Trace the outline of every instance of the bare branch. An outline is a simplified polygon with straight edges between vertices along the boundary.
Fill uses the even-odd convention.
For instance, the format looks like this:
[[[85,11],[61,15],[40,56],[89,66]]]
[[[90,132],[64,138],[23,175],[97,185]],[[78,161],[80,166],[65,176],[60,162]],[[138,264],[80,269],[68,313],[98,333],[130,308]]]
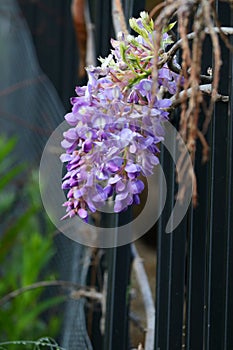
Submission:
[[[175,42],[168,52],[164,53],[164,54],[159,62],[159,68],[162,67],[165,63],[170,62],[171,62],[173,58],[176,54],[178,50],[182,48],[183,39],[179,39],[179,40]],[[231,27],[223,27],[217,28],[219,27],[214,27],[214,31],[217,33],[219,33],[221,32],[226,35],[233,35],[233,28]],[[192,32],[186,35],[187,40],[192,40],[195,38],[196,34],[195,32]],[[210,36],[210,32],[209,28],[205,28],[205,33]]]
[[[80,299],[81,297],[90,298],[88,299],[93,299],[97,300],[102,301],[103,297],[103,294],[99,292],[95,292],[97,291],[95,289],[87,290],[82,289],[78,290],[75,290],[71,292],[71,295],[70,295],[72,299]]]
[[[78,75],[81,79],[82,78],[86,75],[85,68],[85,64],[87,48],[87,34],[85,18],[85,6],[86,0],[72,0],[71,7],[71,12],[75,31],[76,37],[77,42],[79,50],[79,57],[80,59],[78,71]]]
[[[90,66],[91,65],[95,66],[96,64],[95,42],[94,35],[94,26],[92,22],[91,21],[90,14],[89,3],[87,0],[85,3],[85,8],[84,12],[86,24],[87,39],[87,43],[86,60],[86,66]]]
[[[116,35],[116,37],[119,32],[128,33],[127,27],[123,10],[121,0],[112,0],[112,16],[115,34]]]
[[[222,32],[223,34],[228,36],[229,35],[233,35],[233,27],[215,27],[213,28],[216,33],[218,33]],[[208,35],[209,33],[209,29],[207,28],[206,27],[205,31]]]
[[[192,88],[190,88],[185,91],[181,91],[178,96],[178,97],[175,95],[171,97],[172,104],[170,108],[167,110],[172,110],[174,109],[181,104],[184,100],[184,99],[186,100],[191,97],[192,92]],[[212,84],[205,84],[199,86],[199,89],[202,93],[210,96],[212,92]],[[216,101],[229,102],[229,96],[222,95],[217,93],[216,96]]]
[[[142,260],[139,256],[137,251],[135,245],[132,245],[133,254],[134,256],[133,267],[135,271],[136,275],[137,281],[139,285],[143,299],[146,314],[147,322],[147,326],[145,340],[145,350],[149,350],[154,348],[154,328],[155,310],[154,303],[151,291],[146,273],[143,264]]]
[[[210,149],[208,144],[202,132],[198,129],[197,131],[197,135],[200,140],[201,143],[203,148],[202,151],[202,163],[208,162],[207,161],[209,158],[209,149]]]
[[[175,73],[181,75],[182,75],[182,71],[180,66],[177,64],[175,64],[173,60],[169,60],[167,63],[169,69]],[[212,81],[212,76],[208,75],[202,75],[201,73],[200,78],[200,82],[204,84],[211,83]]]
[[[137,327],[143,334],[145,330],[143,325],[142,322],[141,317],[131,311],[129,313],[130,322],[131,320],[132,322],[135,326],[136,327]]]
[[[90,287],[82,286],[72,282],[59,280],[56,280],[52,281],[41,281],[22,287],[7,294],[3,297],[0,300],[0,306],[1,306],[13,299],[26,292],[40,288],[56,286],[60,286],[61,287],[78,289],[86,292],[89,291],[93,291],[89,289],[91,288]]]
[[[166,4],[166,2],[161,2],[163,3],[158,4],[151,10],[149,14],[150,18],[154,17],[156,13],[157,14],[162,8],[164,8]]]

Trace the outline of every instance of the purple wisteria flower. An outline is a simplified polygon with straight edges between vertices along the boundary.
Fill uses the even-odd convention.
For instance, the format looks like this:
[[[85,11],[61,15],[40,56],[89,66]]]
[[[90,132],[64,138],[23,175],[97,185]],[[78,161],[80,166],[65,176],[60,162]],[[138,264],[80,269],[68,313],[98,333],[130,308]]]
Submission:
[[[170,98],[162,98],[159,92],[161,88],[169,94],[175,94],[178,78],[165,64],[158,72],[157,94],[152,93],[154,85],[152,78],[153,56],[153,38],[154,32],[153,23],[146,14],[142,13],[140,18],[132,23],[133,29],[138,28],[139,36],[135,37],[121,34],[118,40],[112,40],[113,49],[111,55],[105,59],[101,59],[102,64],[99,68],[91,66],[87,68],[88,82],[86,86],[76,88],[76,97],[71,98],[72,110],[64,117],[71,128],[64,133],[64,139],[62,143],[65,153],[61,155],[61,161],[66,164],[66,173],[63,179],[62,188],[67,191],[67,201],[63,204],[66,208],[66,214],[63,218],[78,216],[87,222],[89,212],[94,212],[112,196],[114,200],[114,212],[120,212],[125,210],[131,205],[140,203],[140,194],[145,188],[140,176],[152,175],[154,166],[159,163],[158,155],[159,151],[158,145],[163,139],[163,122],[169,118],[166,110],[171,104]]]

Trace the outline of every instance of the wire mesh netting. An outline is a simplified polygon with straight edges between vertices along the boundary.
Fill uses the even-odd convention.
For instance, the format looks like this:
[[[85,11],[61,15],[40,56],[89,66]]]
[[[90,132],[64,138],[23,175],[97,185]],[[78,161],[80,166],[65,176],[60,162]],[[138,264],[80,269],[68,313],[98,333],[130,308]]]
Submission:
[[[42,71],[39,66],[29,30],[15,1],[1,1],[0,8],[1,23],[0,42],[1,53],[0,57],[1,75],[0,88],[1,110],[1,116],[0,123],[2,132],[4,131],[11,135],[16,135],[18,139],[18,151],[19,157],[26,157],[30,161],[40,159],[40,155],[47,140],[50,134],[62,119],[64,114],[64,109],[55,89],[50,81]]]
[[[0,132],[9,138],[13,136],[17,138],[17,147],[15,151],[15,157],[18,162],[26,161],[30,168],[37,167],[45,144],[53,130],[62,122],[65,109],[55,88],[50,80],[40,67],[31,33],[21,10],[16,0],[1,0],[0,5],[0,69],[1,73],[0,86]],[[58,232],[55,237],[56,255],[53,261],[53,270],[57,271],[58,279],[74,282],[80,285],[85,285],[89,264],[89,251],[82,246],[66,238]],[[84,310],[85,302],[83,298],[75,300],[68,297],[60,309],[56,309],[62,319],[62,327],[59,337],[59,342],[67,349],[92,349],[86,330]],[[56,288],[50,288],[46,295],[53,295],[58,292]]]

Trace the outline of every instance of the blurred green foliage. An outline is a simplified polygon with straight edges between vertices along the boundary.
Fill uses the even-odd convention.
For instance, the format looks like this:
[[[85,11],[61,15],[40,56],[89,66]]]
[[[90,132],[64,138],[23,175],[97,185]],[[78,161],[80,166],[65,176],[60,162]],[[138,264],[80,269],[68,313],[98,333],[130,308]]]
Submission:
[[[54,339],[46,337],[47,338],[40,338],[39,340],[35,341],[18,341],[6,342],[0,343],[0,350],[9,350],[9,346],[15,347],[14,348],[15,350],[19,349],[19,345],[20,347],[20,349],[31,350],[65,350],[65,349],[60,347]]]
[[[56,337],[60,328],[61,322],[58,316],[49,311],[64,300],[63,296],[52,296],[48,292],[45,296],[45,288],[39,288],[25,292],[2,304],[1,299],[9,293],[22,287],[30,285],[41,280],[53,280],[57,277],[52,270],[50,262],[55,253],[53,242],[54,229],[51,223],[43,214],[43,209],[40,197],[37,173],[29,171],[27,164],[19,165],[14,161],[13,152],[16,146],[16,142],[13,138],[9,140],[0,136],[0,342],[6,341],[26,339],[37,339],[44,336]]]

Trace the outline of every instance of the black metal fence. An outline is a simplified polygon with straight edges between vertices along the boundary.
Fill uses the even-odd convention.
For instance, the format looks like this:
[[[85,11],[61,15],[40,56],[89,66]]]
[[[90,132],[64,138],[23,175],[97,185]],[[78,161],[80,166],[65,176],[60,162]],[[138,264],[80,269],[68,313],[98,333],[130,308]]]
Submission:
[[[210,147],[210,159],[206,165],[201,163],[201,145],[197,145],[197,158],[195,162],[199,196],[197,208],[191,207],[182,222],[173,233],[165,234],[165,226],[172,210],[175,199],[174,189],[175,177],[175,167],[165,150],[161,156],[163,169],[168,169],[165,173],[168,187],[168,195],[163,213],[157,225],[156,246],[157,261],[156,270],[155,320],[154,349],[159,350],[191,349],[220,350],[233,350],[233,239],[232,235],[233,225],[233,183],[233,106],[232,53],[222,45],[222,65],[219,91],[223,94],[230,96],[230,103],[217,102],[207,137]],[[44,0],[32,2],[24,0],[19,1],[30,26],[41,65],[56,87],[64,104],[68,110],[69,97],[73,95],[74,86],[77,82],[75,76],[77,57],[74,35],[70,15],[70,1],[53,1]],[[104,336],[93,339],[93,349],[121,350],[130,348],[129,327],[129,305],[128,291],[132,258],[130,245],[107,250],[105,263],[109,275],[107,293],[106,327]],[[97,55],[105,56],[109,49],[109,39],[113,34],[111,18],[111,0],[96,0],[92,3],[95,28]],[[222,26],[232,26],[233,20],[229,6],[216,0],[216,6]],[[128,1],[123,2],[127,18],[132,15],[137,16],[144,7],[144,1]],[[205,69],[213,65],[210,47],[206,41],[203,66]],[[48,26],[43,33],[43,25]],[[49,51],[45,43],[50,46]]]
[[[170,235],[164,234],[165,224],[173,203],[174,197],[168,199],[165,210],[159,222],[157,254],[156,308],[155,327],[155,349],[179,349],[183,347],[187,349],[231,349],[233,345],[231,329],[232,319],[232,285],[233,281],[232,272],[232,190],[232,102],[228,104],[222,103],[216,104],[212,120],[207,138],[210,146],[210,160],[204,166],[201,161],[201,148],[199,144],[195,166],[197,176],[199,197],[197,209],[191,208],[180,226]],[[232,101],[232,54],[222,45],[222,65],[219,91],[224,94],[229,95]],[[218,15],[223,26],[232,26],[232,16],[227,5],[219,1],[217,5]],[[213,65],[210,47],[207,41],[205,49],[203,65],[205,69]],[[174,181],[174,169],[172,164],[166,166],[169,176],[167,182],[171,185],[170,194]]]

